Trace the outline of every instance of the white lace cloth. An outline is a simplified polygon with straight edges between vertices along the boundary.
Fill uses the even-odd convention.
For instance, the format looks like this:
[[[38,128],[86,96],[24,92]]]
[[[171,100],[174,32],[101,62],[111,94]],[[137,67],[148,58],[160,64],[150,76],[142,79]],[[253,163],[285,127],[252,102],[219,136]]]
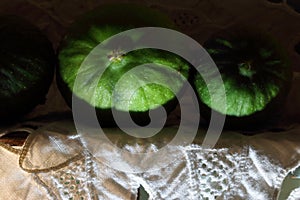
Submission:
[[[224,132],[217,145],[214,149],[202,149],[200,145],[174,146],[168,147],[171,152],[176,152],[176,159],[165,167],[147,172],[129,173],[119,171],[109,166],[89,153],[83,146],[80,138],[69,123],[59,123],[40,129],[30,135],[22,149],[17,150],[2,144],[0,148],[0,199],[12,200],[23,199],[110,199],[136,199],[138,186],[142,185],[150,195],[150,199],[250,199],[261,200],[276,199],[285,176],[292,170],[300,165],[300,124],[288,131],[279,133],[266,133],[253,136],[244,136],[231,132]],[[150,145],[127,144],[123,147],[139,152],[153,151],[157,147]],[[290,194],[289,199],[299,199],[299,192],[300,188],[296,189]],[[126,165],[131,165],[131,157],[123,157],[120,163]],[[164,162],[164,160],[152,160],[146,157],[142,162],[149,163]],[[199,130],[200,136],[203,131]],[[117,152],[114,153],[118,157]]]

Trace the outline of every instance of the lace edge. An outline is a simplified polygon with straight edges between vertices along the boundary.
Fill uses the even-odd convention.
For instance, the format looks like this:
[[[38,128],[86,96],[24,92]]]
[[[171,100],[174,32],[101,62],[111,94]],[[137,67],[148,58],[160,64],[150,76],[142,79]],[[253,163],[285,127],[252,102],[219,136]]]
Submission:
[[[12,128],[11,128],[7,130],[0,133],[0,138],[11,133],[12,132],[18,132],[23,131],[28,133],[28,135],[32,134],[34,131],[34,130],[30,128],[14,127]],[[3,142],[0,142],[0,146],[11,152],[16,154],[19,155],[21,154],[23,147],[22,147],[19,149],[15,148],[12,146]]]
[[[280,195],[284,179],[286,178],[289,173],[300,167],[300,161],[299,161],[290,168],[292,169],[286,170],[283,169],[283,170],[276,179],[275,184],[276,191],[275,192],[274,196],[275,196],[277,200],[279,196]],[[288,199],[286,200],[299,200],[300,192],[300,187],[295,189],[290,193],[290,194]],[[298,199],[297,199],[295,195],[292,195],[295,190],[297,190],[296,194],[297,194]],[[291,199],[289,198],[292,197]]]
[[[283,169],[283,170],[279,175],[276,180],[275,185],[276,186],[280,189],[282,186],[283,181],[289,173],[294,171],[295,170],[300,167],[300,160],[298,161],[297,162],[292,164],[291,167],[286,167],[291,169]]]
[[[24,161],[29,150],[30,145],[32,144],[33,140],[38,133],[37,132],[34,132],[30,133],[25,141],[25,142],[22,149],[18,150],[20,151],[19,156],[20,154],[19,161],[19,165],[21,169],[29,173],[50,172],[48,171],[55,170],[65,167],[71,163],[83,158],[84,158],[84,155],[81,153],[77,154],[64,162],[54,166],[52,166],[48,168],[36,169],[38,168],[32,168],[32,169],[24,167]]]
[[[17,149],[13,147],[8,144],[1,142],[0,143],[0,147],[2,147],[10,152],[14,153],[15,154],[20,155],[22,150],[23,149]]]
[[[48,196],[49,200],[51,199],[52,200],[58,199],[58,198],[51,190],[46,184],[45,182],[40,179],[41,178],[36,175],[33,176],[34,181],[38,184],[44,189],[47,196]]]
[[[300,194],[300,187],[299,187],[295,189],[290,193],[290,194],[287,200],[299,200]]]

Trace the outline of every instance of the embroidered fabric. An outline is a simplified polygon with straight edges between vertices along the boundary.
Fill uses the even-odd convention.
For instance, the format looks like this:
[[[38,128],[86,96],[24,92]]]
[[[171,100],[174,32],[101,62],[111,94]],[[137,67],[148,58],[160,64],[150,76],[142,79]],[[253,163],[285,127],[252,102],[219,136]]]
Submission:
[[[299,145],[300,137],[300,124],[288,131],[280,133],[269,133],[253,136],[247,136],[235,135],[231,132],[224,132],[217,145],[214,149],[203,149],[201,145],[195,144],[184,146],[168,146],[169,152],[176,152],[176,160],[162,168],[145,172],[131,173],[119,171],[108,165],[102,160],[89,153],[82,143],[81,138],[76,135],[70,122],[60,122],[42,128],[31,134],[21,150],[15,150],[2,144],[0,150],[0,193],[6,196],[6,199],[128,199],[136,199],[138,186],[142,184],[152,199],[236,199],[253,199],[257,200],[276,199],[285,176],[296,167],[300,165],[300,149]],[[126,148],[139,152],[153,151],[153,144],[147,147],[143,144],[127,145]],[[125,166],[136,162],[130,157],[123,157],[120,164]],[[300,188],[296,188],[290,195],[289,199],[297,199]],[[144,161],[148,163],[163,162],[165,160],[152,160],[148,158]],[[230,138],[231,143],[226,142]]]

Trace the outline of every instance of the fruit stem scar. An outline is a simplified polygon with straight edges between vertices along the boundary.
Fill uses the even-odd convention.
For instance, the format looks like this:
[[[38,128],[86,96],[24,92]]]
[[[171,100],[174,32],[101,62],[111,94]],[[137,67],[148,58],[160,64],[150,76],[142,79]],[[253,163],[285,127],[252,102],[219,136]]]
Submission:
[[[247,62],[243,62],[239,64],[238,63],[239,69],[239,73],[244,76],[251,78],[252,78],[252,76],[256,73],[252,68],[252,62],[250,61],[245,61]]]
[[[116,49],[115,49],[110,52],[107,56],[110,62],[111,61],[121,61],[123,57],[124,53],[120,48]]]

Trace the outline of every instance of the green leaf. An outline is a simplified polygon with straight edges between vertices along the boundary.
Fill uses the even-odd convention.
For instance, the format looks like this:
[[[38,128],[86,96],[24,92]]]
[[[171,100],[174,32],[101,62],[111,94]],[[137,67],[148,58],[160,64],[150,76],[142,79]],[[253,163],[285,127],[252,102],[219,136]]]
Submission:
[[[146,191],[142,185],[140,185],[140,187],[138,189],[138,200],[148,200],[149,199],[149,195]]]

